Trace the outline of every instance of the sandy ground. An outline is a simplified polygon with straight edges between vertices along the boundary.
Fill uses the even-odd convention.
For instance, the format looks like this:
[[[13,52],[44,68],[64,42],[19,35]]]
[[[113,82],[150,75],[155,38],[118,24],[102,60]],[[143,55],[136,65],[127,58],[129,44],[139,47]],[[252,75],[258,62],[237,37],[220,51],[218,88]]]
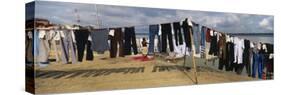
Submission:
[[[183,59],[173,61],[169,62],[159,57],[154,58],[154,60],[142,62],[143,61],[137,61],[132,59],[132,56],[127,56],[123,58],[108,58],[108,52],[101,55],[95,54],[94,61],[88,61],[84,60],[82,63],[76,64],[65,64],[53,62],[48,66],[43,68],[36,66],[36,74],[37,76],[35,80],[35,93],[66,93],[70,92],[93,91],[109,90],[124,89],[143,88],[152,87],[174,86],[185,85],[191,85],[195,84],[194,74],[192,66],[190,57],[187,57],[187,61],[184,65]],[[259,80],[242,75],[237,75],[233,72],[229,72],[221,71],[217,70],[215,66],[211,64],[205,64],[203,59],[196,58],[197,67],[198,75],[198,84],[222,83],[229,82],[247,81],[254,80]],[[129,68],[144,68],[140,70],[135,72],[122,72],[115,71],[120,69],[124,71]],[[91,74],[91,72],[99,71],[98,70],[102,71],[111,70],[115,70],[113,73]],[[170,69],[158,69],[154,72],[156,66],[170,66]],[[184,67],[184,69],[180,69],[174,68],[175,66],[180,67]],[[50,58],[54,58],[52,54]],[[50,72],[55,72],[53,74]]]

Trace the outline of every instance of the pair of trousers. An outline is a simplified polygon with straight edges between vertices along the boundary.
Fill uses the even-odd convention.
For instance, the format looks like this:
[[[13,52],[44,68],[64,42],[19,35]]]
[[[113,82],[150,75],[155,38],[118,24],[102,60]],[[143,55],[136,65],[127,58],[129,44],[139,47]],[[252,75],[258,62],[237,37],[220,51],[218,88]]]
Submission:
[[[90,33],[91,38],[92,40],[92,44],[91,48],[92,50],[97,52],[98,54],[102,54],[106,51],[109,50],[108,38],[109,30],[110,29],[94,29],[96,30],[92,30]]]
[[[50,48],[49,40],[45,37],[49,34],[47,32],[44,38],[39,38],[39,50],[38,48],[39,52],[37,58],[37,62],[44,63],[42,64],[47,63],[49,62],[49,58],[48,60],[49,56]]]
[[[191,48],[192,44],[191,46],[191,34],[193,31],[191,26],[189,26],[187,20],[189,19],[185,19],[183,22],[182,27],[184,35],[185,43],[186,43],[186,47]]]
[[[174,22],[173,25],[173,27],[175,39],[176,46],[184,44],[183,43],[183,39],[182,35],[183,37],[181,30],[180,22]]]
[[[226,68],[228,68],[227,71],[233,71],[234,67],[234,62],[233,64],[234,58],[234,43],[230,42],[227,42],[226,45],[226,58],[227,62],[226,63],[228,67]]]
[[[25,54],[26,58],[26,63],[30,63],[35,61],[32,60],[34,60],[33,51],[33,38],[29,38],[27,34],[30,33],[33,35],[33,33],[31,32],[26,32],[26,36],[25,40],[26,40],[25,44],[25,48],[26,56]]]
[[[125,27],[124,38],[124,42],[125,40],[124,45],[124,55],[131,55],[131,51],[132,49],[130,48],[133,48],[133,51],[135,55],[138,53],[137,46],[136,42],[135,29],[134,27]]]
[[[200,44],[199,40],[200,42],[200,35],[201,37],[200,32],[201,32],[200,29],[199,24],[195,24],[194,22],[192,29],[193,29],[193,36],[194,42],[193,40],[195,47],[195,52],[197,55],[200,51],[199,42]]]
[[[161,47],[160,36],[158,35],[159,29],[159,25],[155,24],[157,25],[149,25],[149,44],[148,51],[148,55],[153,55],[154,53],[154,43],[155,39],[154,41],[156,35],[158,38],[158,46],[157,44],[158,48],[158,51],[161,51]]]
[[[109,36],[110,40],[110,56],[111,58],[115,58],[117,55],[117,50],[119,51],[118,54],[119,52],[119,57],[124,57],[124,53],[123,55],[124,51],[123,53],[124,48],[123,43],[124,45],[123,41],[123,37],[122,28],[114,28],[114,36],[109,35],[111,36]]]
[[[209,52],[209,55],[213,55],[217,56],[218,54],[218,48],[217,35],[213,35],[212,37],[211,35],[211,40]]]
[[[205,58],[206,54],[205,56],[205,36],[206,30],[205,26],[202,26],[201,31],[201,36],[200,43],[200,47],[201,55],[200,53],[201,58]]]
[[[224,59],[223,58],[219,58],[219,65],[218,69],[221,70],[223,70],[224,67],[226,71],[228,71],[229,65],[227,62],[228,58]],[[224,54],[223,53],[223,55],[224,55]],[[228,56],[227,55],[227,57],[228,57]]]
[[[162,33],[161,37],[162,36],[161,42],[162,40],[162,53],[166,53],[167,51],[166,52],[167,46],[167,39],[168,37],[169,44],[169,48],[172,53],[174,51],[173,44],[172,36],[171,25],[170,23],[165,23],[167,24],[161,24],[161,29]]]
[[[256,71],[258,68],[258,78],[261,79],[262,79],[263,68],[263,64],[264,60],[263,54],[255,53],[254,52],[253,57],[252,72],[252,77],[255,78],[256,76]]]
[[[70,53],[68,52],[71,52],[71,57],[72,63],[77,63],[76,56],[76,49],[74,41],[73,43],[73,39],[72,35],[73,31],[65,30],[63,31],[64,37],[61,37],[60,42],[61,49],[62,53],[61,57],[62,63],[67,64],[69,63],[70,57],[69,59]]]
[[[85,30],[76,30],[76,32],[74,32],[75,36],[76,43],[77,49],[78,61],[81,62],[82,62],[84,54],[85,47],[87,49],[86,56],[86,60],[93,60],[93,54],[91,48],[91,42],[89,43],[88,39],[89,35],[89,31]],[[87,44],[87,48],[86,47]]]

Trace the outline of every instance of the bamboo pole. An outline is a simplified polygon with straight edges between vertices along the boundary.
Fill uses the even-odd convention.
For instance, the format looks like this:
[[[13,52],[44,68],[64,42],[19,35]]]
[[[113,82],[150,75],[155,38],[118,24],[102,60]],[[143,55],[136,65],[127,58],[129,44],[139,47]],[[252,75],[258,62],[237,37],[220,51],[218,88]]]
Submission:
[[[194,56],[195,52],[194,51],[194,47],[193,49],[194,42],[192,34],[192,32],[191,28],[189,28],[190,30],[191,46],[192,57],[192,61],[194,69],[195,85],[196,84],[198,84],[197,71],[197,67]]]

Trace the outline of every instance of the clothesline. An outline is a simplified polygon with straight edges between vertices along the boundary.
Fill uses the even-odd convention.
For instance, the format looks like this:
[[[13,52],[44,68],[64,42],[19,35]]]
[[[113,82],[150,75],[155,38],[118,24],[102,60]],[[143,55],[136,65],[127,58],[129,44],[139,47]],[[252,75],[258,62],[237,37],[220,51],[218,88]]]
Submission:
[[[171,24],[174,22],[178,22],[182,23],[182,21],[188,20],[186,21],[191,20],[189,21],[196,24],[197,24],[201,26],[203,26],[216,32],[218,32],[223,34],[232,35],[224,32],[222,32],[217,30],[209,27],[206,25],[196,23],[198,22],[191,21],[192,20],[188,18],[183,18],[180,20],[176,20],[164,22],[158,23],[145,24],[135,25],[118,26],[107,27],[97,28],[95,29],[107,29],[116,28],[131,27],[138,27],[145,26],[154,25],[158,25],[170,23]],[[60,30],[78,30],[78,28],[67,29],[63,28],[65,29],[57,29]],[[51,28],[37,28],[35,29],[46,30],[51,30]],[[28,30],[32,30],[35,28],[27,28],[29,29],[25,29]],[[258,43],[255,41],[250,41],[253,42]],[[241,39],[240,37],[237,38]],[[237,37],[236,35],[235,37]],[[259,42],[261,42],[260,40]]]
[[[186,19],[188,20],[192,20],[188,18],[184,18],[180,20],[176,20],[167,22],[163,22],[159,23],[149,24],[135,25],[120,26],[108,27],[107,26],[108,29],[113,28],[129,27],[137,27],[144,26],[155,25],[159,25],[169,23],[173,24],[171,23],[176,22],[180,22],[180,23]],[[190,21],[193,23],[197,24],[201,26],[203,26],[216,32],[218,32],[223,34],[232,35],[224,32],[222,32],[217,30],[213,28],[210,28],[209,26],[197,23],[198,22]],[[259,43],[255,41],[254,41],[250,41],[252,42]],[[234,36],[232,37],[236,37],[238,36]],[[240,37],[237,38],[242,39]],[[249,40],[248,38],[247,40]],[[260,40],[259,42],[261,42]],[[263,41],[262,43],[264,43]]]

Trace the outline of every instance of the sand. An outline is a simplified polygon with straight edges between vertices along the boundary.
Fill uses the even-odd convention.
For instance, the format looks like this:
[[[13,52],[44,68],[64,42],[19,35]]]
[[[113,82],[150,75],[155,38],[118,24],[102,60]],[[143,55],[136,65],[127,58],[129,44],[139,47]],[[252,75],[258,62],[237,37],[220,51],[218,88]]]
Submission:
[[[190,57],[187,57],[187,62],[184,64],[182,59],[171,61],[169,62],[160,57],[155,57],[153,60],[144,62],[136,60],[133,60],[132,56],[127,56],[123,58],[119,57],[115,58],[109,58],[109,53],[107,52],[104,54],[95,54],[94,61],[89,61],[83,60],[83,63],[73,64],[64,64],[60,63],[52,62],[46,67],[40,67],[36,66],[36,74],[40,76],[35,79],[35,92],[43,94],[44,93],[61,93],[76,92],[109,90],[126,89],[144,88],[153,87],[174,86],[187,85],[195,85],[194,74],[192,66]],[[210,64],[204,64],[204,59],[196,58],[197,67],[198,75],[198,84],[224,83],[229,82],[249,81],[254,80],[259,80],[242,75],[237,75],[233,72],[229,72],[221,71],[216,69]],[[90,74],[91,71],[101,71],[112,70],[112,69],[116,72],[98,75]],[[140,71],[125,73],[116,71],[120,69],[120,68],[124,68],[120,70],[126,70],[129,68],[144,68],[138,70]],[[159,70],[159,67],[156,72],[153,72],[156,66],[167,66],[171,69]],[[184,65],[185,70],[174,68],[177,67],[183,67]],[[55,58],[52,54],[50,58]],[[49,73],[56,71],[54,74]],[[68,75],[67,72],[72,72]]]

